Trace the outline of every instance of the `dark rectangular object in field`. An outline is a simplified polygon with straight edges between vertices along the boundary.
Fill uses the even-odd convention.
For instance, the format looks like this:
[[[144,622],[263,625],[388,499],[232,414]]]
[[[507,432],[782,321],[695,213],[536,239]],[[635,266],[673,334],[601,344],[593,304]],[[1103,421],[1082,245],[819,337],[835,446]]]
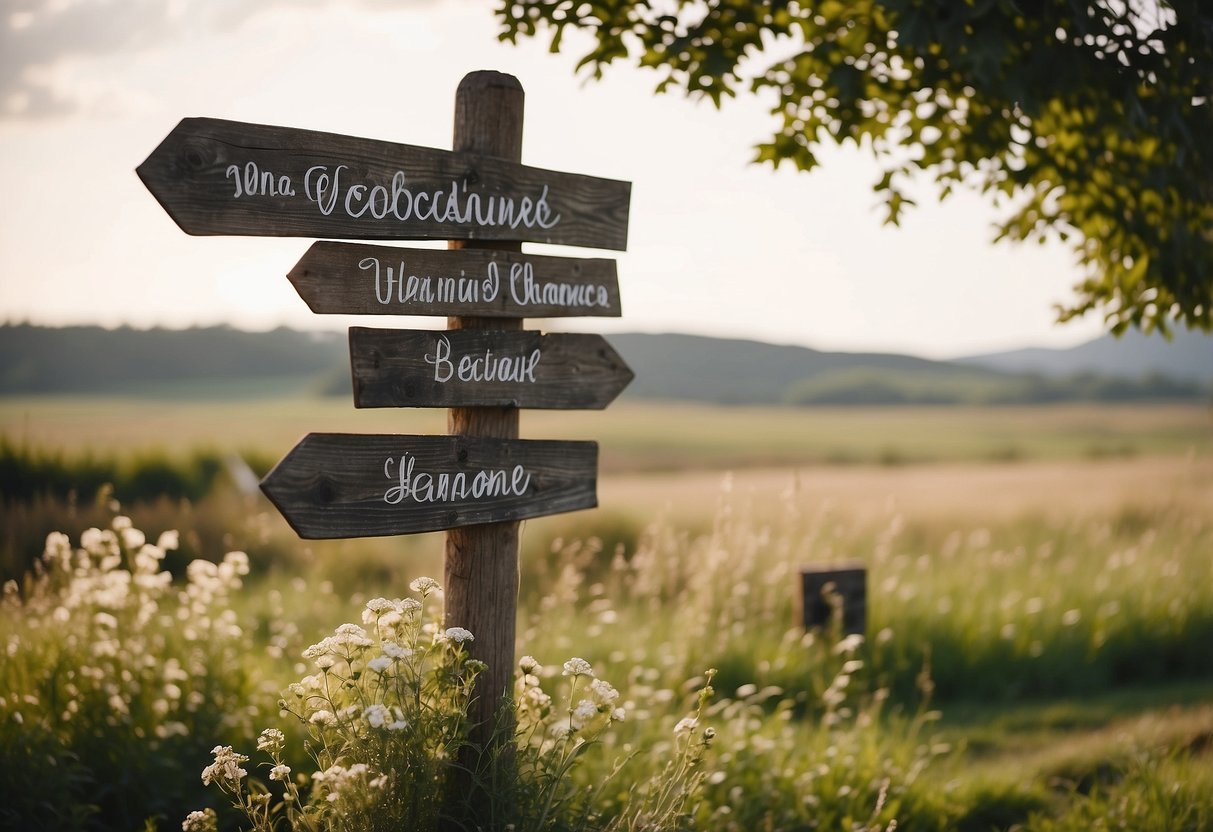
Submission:
[[[621,313],[616,262],[608,259],[555,257],[485,249],[419,249],[323,241],[314,243],[287,276],[312,311],[323,314],[357,314],[498,317],[508,318],[593,316],[619,317]]]
[[[632,371],[604,338],[596,334],[544,334],[537,331],[457,330],[438,331],[378,329],[351,326],[349,336],[355,407],[509,407],[551,409],[605,409],[634,377]]]
[[[833,623],[835,604],[841,605],[841,635],[866,634],[866,568],[861,564],[848,563],[817,567],[801,568],[803,625],[807,629],[818,627],[828,629]]]
[[[202,118],[184,118],[137,170],[141,179],[177,224],[189,234],[322,237],[352,239],[414,239],[524,241],[624,250],[626,245],[631,183],[534,168],[491,157],[299,129]]]
[[[596,507],[597,442],[534,440],[497,440],[456,436],[372,435],[310,433],[299,442],[262,481],[261,488],[302,538],[323,539],[394,535],[455,528],[468,525],[516,520]]]

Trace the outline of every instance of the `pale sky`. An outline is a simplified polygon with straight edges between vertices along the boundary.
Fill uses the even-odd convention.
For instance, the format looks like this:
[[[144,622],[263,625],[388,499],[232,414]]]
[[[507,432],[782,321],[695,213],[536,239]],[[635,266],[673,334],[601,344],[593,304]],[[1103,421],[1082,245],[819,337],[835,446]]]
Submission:
[[[0,0],[0,321],[178,327],[224,323],[253,330],[278,326],[338,330],[350,324],[440,329],[442,321],[422,318],[346,319],[312,314],[284,277],[311,242],[305,239],[190,237],[176,227],[133,172],[182,117],[203,116],[310,129],[449,149],[455,89],[466,72],[489,68],[516,75],[526,91],[524,164],[633,182],[627,253],[526,245],[526,251],[617,258],[624,317],[530,322],[543,330],[689,332],[852,351],[897,351],[939,358],[1027,346],[1069,346],[1100,334],[1098,317],[1056,326],[1053,303],[1069,302],[1081,272],[1061,245],[990,245],[996,212],[978,195],[959,194],[940,206],[927,188],[900,228],[885,226],[872,186],[879,175],[868,154],[853,147],[824,153],[824,167],[808,175],[749,165],[753,146],[773,124],[762,102],[746,97],[721,109],[652,92],[657,76],[619,64],[598,83],[574,76],[577,49],[551,56],[544,41],[500,44],[490,3],[454,0]]]

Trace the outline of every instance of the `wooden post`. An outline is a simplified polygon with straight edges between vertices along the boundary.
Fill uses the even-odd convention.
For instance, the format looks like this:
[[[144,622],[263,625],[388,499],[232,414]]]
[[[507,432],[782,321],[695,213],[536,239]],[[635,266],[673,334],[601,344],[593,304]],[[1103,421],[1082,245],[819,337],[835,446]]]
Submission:
[[[447,534],[445,557],[445,617],[447,625],[464,627],[474,633],[470,654],[488,665],[479,678],[469,716],[472,722],[471,742],[487,750],[496,728],[498,741],[513,740],[512,708],[502,706],[512,701],[513,674],[519,577],[519,522],[504,522],[451,529]],[[465,76],[456,92],[453,150],[471,152],[518,162],[521,158],[524,92],[516,77],[492,71],[476,71]],[[505,439],[519,437],[519,411],[515,407],[451,408],[448,420],[450,434]],[[448,329],[522,330],[523,319],[449,317]],[[521,244],[450,241],[449,248],[494,248],[521,252]],[[467,761],[478,768],[495,758],[491,752],[478,761]],[[507,753],[499,759],[506,767],[511,756]]]

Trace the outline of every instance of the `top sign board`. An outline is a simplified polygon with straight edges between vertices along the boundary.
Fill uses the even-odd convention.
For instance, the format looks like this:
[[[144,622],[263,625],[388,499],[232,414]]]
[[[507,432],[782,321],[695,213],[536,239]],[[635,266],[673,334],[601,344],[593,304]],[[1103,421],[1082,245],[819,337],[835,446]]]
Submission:
[[[631,183],[539,169],[490,157],[305,130],[201,118],[183,119],[136,171],[148,188],[183,231],[197,235],[288,236],[391,240],[451,239],[545,243],[625,250]]]

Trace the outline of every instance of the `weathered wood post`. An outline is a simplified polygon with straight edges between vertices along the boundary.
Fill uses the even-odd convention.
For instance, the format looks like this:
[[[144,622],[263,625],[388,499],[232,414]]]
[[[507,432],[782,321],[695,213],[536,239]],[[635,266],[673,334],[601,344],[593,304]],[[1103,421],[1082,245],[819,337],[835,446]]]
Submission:
[[[512,737],[512,710],[502,706],[510,700],[512,689],[519,576],[519,522],[513,521],[455,528],[447,531],[444,582],[446,596],[445,617],[447,626],[462,626],[474,634],[469,654],[489,665],[479,678],[475,690],[476,699],[469,711],[472,743],[486,749],[497,725],[499,739]],[[456,92],[453,149],[517,162],[521,161],[524,91],[516,78],[495,71],[476,71],[465,76]],[[450,408],[447,429],[453,435],[515,440],[519,435],[519,410],[513,407]],[[521,330],[522,318],[449,317],[449,330],[470,329]],[[471,240],[453,240],[448,248],[493,248],[520,253],[521,243],[487,243]]]

